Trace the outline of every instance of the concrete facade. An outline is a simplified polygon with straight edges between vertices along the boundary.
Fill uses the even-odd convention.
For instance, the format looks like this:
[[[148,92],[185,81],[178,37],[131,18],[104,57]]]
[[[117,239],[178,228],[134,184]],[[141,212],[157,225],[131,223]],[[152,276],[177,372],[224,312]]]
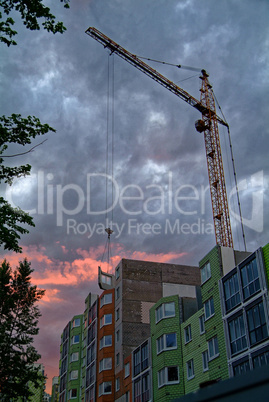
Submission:
[[[73,317],[63,332],[61,346],[60,377],[60,402],[69,400],[72,390],[77,387],[78,400],[74,396],[70,399],[85,402],[97,401],[138,402],[156,401],[167,402],[191,393],[212,384],[246,372],[260,366],[269,365],[269,312],[268,289],[269,265],[269,244],[253,253],[240,252],[227,248],[216,246],[201,260],[198,267],[194,267],[123,259],[116,268],[115,275],[104,273],[99,268],[99,285],[104,290],[101,296],[88,294],[84,315]],[[72,338],[81,332],[80,357],[81,377],[71,380],[70,375],[76,369],[70,357],[78,345],[73,345]],[[74,325],[76,319],[82,317],[80,329]]]

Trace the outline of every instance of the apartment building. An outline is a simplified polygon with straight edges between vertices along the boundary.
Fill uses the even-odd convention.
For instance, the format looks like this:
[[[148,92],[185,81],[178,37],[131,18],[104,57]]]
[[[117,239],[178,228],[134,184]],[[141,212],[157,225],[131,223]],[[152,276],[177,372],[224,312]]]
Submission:
[[[253,253],[241,252],[225,247],[216,246],[204,256],[197,267],[123,259],[115,269],[115,275],[103,272],[99,267],[98,283],[103,292],[100,296],[89,294],[85,302],[85,310],[83,315],[73,317],[62,334],[60,371],[60,401],[118,401],[123,402],[171,401],[208,385],[243,373],[264,365],[269,365],[269,306],[268,302],[269,244]],[[71,358],[75,344],[73,338],[81,333],[80,356],[80,374],[76,372],[76,367]],[[76,326],[78,318],[81,326]]]

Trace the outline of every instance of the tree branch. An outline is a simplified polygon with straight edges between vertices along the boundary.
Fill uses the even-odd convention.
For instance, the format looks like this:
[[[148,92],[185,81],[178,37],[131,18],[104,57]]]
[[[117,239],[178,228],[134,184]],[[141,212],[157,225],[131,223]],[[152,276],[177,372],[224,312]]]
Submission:
[[[38,144],[34,146],[30,149],[28,151],[16,154],[10,155],[2,155],[1,158],[9,158],[23,155],[27,154],[31,152],[36,148],[41,145],[46,141],[48,140],[46,138],[45,140]]]

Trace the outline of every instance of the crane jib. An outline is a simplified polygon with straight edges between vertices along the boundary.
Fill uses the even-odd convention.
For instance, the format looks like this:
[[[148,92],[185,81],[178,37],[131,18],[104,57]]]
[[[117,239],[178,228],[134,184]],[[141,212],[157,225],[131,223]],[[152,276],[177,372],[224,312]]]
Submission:
[[[228,124],[224,121],[216,114],[215,101],[212,87],[208,80],[208,75],[205,70],[201,70],[201,76],[202,84],[200,101],[199,101],[148,65],[136,56],[132,54],[103,34],[94,28],[91,27],[85,32],[90,36],[117,55],[138,69],[158,83],[163,86],[200,112],[202,115],[202,120],[198,120],[195,125],[197,131],[204,134],[208,172],[215,232],[216,244],[227,247],[233,247],[233,243],[225,181],[218,127],[217,122],[227,127],[229,132]]]
[[[132,54],[118,44],[96,29],[90,26],[86,31],[87,34],[92,37],[104,46],[104,47],[109,49],[112,53],[116,53],[117,55],[125,60],[166,88],[203,114],[208,114],[215,115],[218,122],[223,125],[227,127],[229,125],[224,121],[216,114],[214,110],[208,108],[199,101],[182,89],[162,75],[145,63],[135,55]]]

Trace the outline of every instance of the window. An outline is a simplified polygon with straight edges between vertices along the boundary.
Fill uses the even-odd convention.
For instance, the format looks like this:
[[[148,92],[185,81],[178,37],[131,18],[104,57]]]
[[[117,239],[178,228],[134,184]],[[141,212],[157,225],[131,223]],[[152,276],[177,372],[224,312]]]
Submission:
[[[125,378],[129,376],[130,374],[130,364],[129,362],[125,364],[124,369],[124,376]]]
[[[243,293],[244,299],[246,299],[261,289],[260,288],[259,276],[257,267],[257,263],[256,258],[255,258],[246,265],[245,266],[241,268],[241,276],[243,289]]]
[[[150,397],[150,384],[149,375],[148,373],[137,379],[134,383],[134,401],[137,402],[146,402],[151,400]]]
[[[141,369],[141,353],[140,348],[134,352],[133,357],[134,376],[135,376],[140,373]]]
[[[77,389],[75,388],[76,389],[71,389],[70,392],[70,398],[76,398],[77,396]]]
[[[95,400],[95,387],[92,387],[86,391],[86,398],[85,402],[94,402]]]
[[[120,297],[120,287],[117,287],[116,290],[116,299],[117,301]]]
[[[96,337],[96,321],[94,322],[88,327],[88,331],[87,344],[89,345]]]
[[[204,304],[205,314],[205,320],[209,319],[210,317],[214,315],[215,311],[214,310],[214,304],[213,297],[211,297],[211,298],[207,300]]]
[[[149,348],[148,341],[147,341],[143,344],[133,352],[133,373],[134,377],[145,370],[149,367]]]
[[[93,364],[87,368],[86,373],[86,387],[87,387],[95,382],[95,364]]]
[[[254,368],[261,367],[267,365],[269,365],[269,350],[267,350],[262,353],[258,354],[260,355],[255,355],[255,357],[253,357],[253,366]]]
[[[112,302],[112,293],[108,293],[104,294],[101,298],[101,307],[106,304],[111,304]]]
[[[189,325],[184,329],[185,339],[185,344],[191,341],[192,340],[191,331],[191,325]]]
[[[243,360],[245,361],[240,361],[240,363],[235,363],[233,366],[233,370],[234,376],[237,376],[245,373],[249,371],[250,371],[250,365],[249,360]]]
[[[212,337],[208,342],[209,360],[213,360],[215,358],[219,356],[219,352],[218,343],[217,337]]]
[[[201,334],[205,333],[205,316],[203,313],[203,315],[199,317],[200,333]]]
[[[193,378],[194,378],[194,368],[193,359],[189,360],[186,364],[187,370],[187,379],[189,380]]]
[[[176,333],[171,333],[169,334],[165,334],[161,336],[157,339],[157,354],[158,354],[165,350],[169,350],[177,348],[177,344]]]
[[[228,322],[229,334],[230,338],[231,354],[233,355],[243,350],[247,347],[246,334],[243,316],[242,314],[231,321]]]
[[[110,285],[112,284],[112,277],[108,275],[105,275],[103,272],[101,275],[101,282],[105,284]]]
[[[232,309],[240,303],[240,296],[239,287],[238,276],[237,272],[234,274],[229,278],[223,282],[224,292],[224,296],[226,312],[231,310]]]
[[[156,322],[156,323],[163,319],[164,318],[169,318],[175,316],[175,302],[170,302],[168,303],[164,303],[157,308],[155,312]]]
[[[71,355],[71,362],[78,361],[79,357],[79,353],[77,352],[73,353]]]
[[[250,342],[251,346],[259,342],[268,337],[268,335],[265,316],[263,302],[261,301],[260,303],[254,306],[250,309],[247,312],[248,329],[249,333]]]
[[[74,370],[70,372],[70,380],[73,380],[78,379],[78,370]]]
[[[95,360],[96,355],[95,342],[94,342],[88,347],[87,352],[87,365],[88,365]]]
[[[141,379],[139,379],[134,382],[134,402],[141,402]]]
[[[208,360],[209,362],[208,350],[207,350],[203,352],[202,355],[203,371],[207,371],[208,369]]]
[[[119,278],[120,274],[120,267],[117,267],[116,270],[115,274],[116,280]]]
[[[77,389],[75,388],[76,389],[71,389],[70,392],[70,400],[72,398],[76,398],[77,396]]]
[[[120,332],[118,329],[116,332],[116,342],[119,342],[120,336]]]
[[[124,400],[125,402],[129,402],[130,400],[130,393],[128,390],[125,394],[125,399]]]
[[[100,328],[101,328],[105,325],[113,324],[112,323],[112,314],[105,314],[105,315],[101,317],[100,322]]]
[[[141,346],[141,371],[143,371],[148,367],[149,363],[149,354],[148,343],[146,343]]]
[[[120,312],[119,308],[117,308],[116,311],[116,321],[118,321],[119,320]]]
[[[118,352],[116,355],[116,365],[117,367],[120,363],[120,355]]]
[[[79,343],[79,335],[74,335],[72,338],[72,342],[70,343],[75,344]]]
[[[211,276],[211,271],[210,264],[209,262],[205,264],[201,269],[201,282],[202,284],[208,280]]]
[[[165,367],[159,371],[158,372],[158,386],[159,388],[165,385],[169,385],[179,383],[179,377],[178,366],[171,366],[169,367]]]
[[[88,323],[89,326],[96,318],[97,316],[97,303],[95,302],[89,310]]]
[[[72,325],[73,329],[75,327],[79,327],[80,325],[80,318],[77,318],[73,320]]]
[[[108,370],[112,369],[112,357],[107,357],[109,358],[104,358],[100,361],[99,366],[99,372],[106,370]]]
[[[103,336],[100,340],[100,349],[102,349],[104,347],[112,346],[112,335],[107,335]]]
[[[116,392],[120,390],[120,378],[118,378],[120,377],[116,378]]]
[[[99,385],[99,396],[107,394],[111,394],[112,392],[112,384],[109,380],[109,382],[104,382]]]

